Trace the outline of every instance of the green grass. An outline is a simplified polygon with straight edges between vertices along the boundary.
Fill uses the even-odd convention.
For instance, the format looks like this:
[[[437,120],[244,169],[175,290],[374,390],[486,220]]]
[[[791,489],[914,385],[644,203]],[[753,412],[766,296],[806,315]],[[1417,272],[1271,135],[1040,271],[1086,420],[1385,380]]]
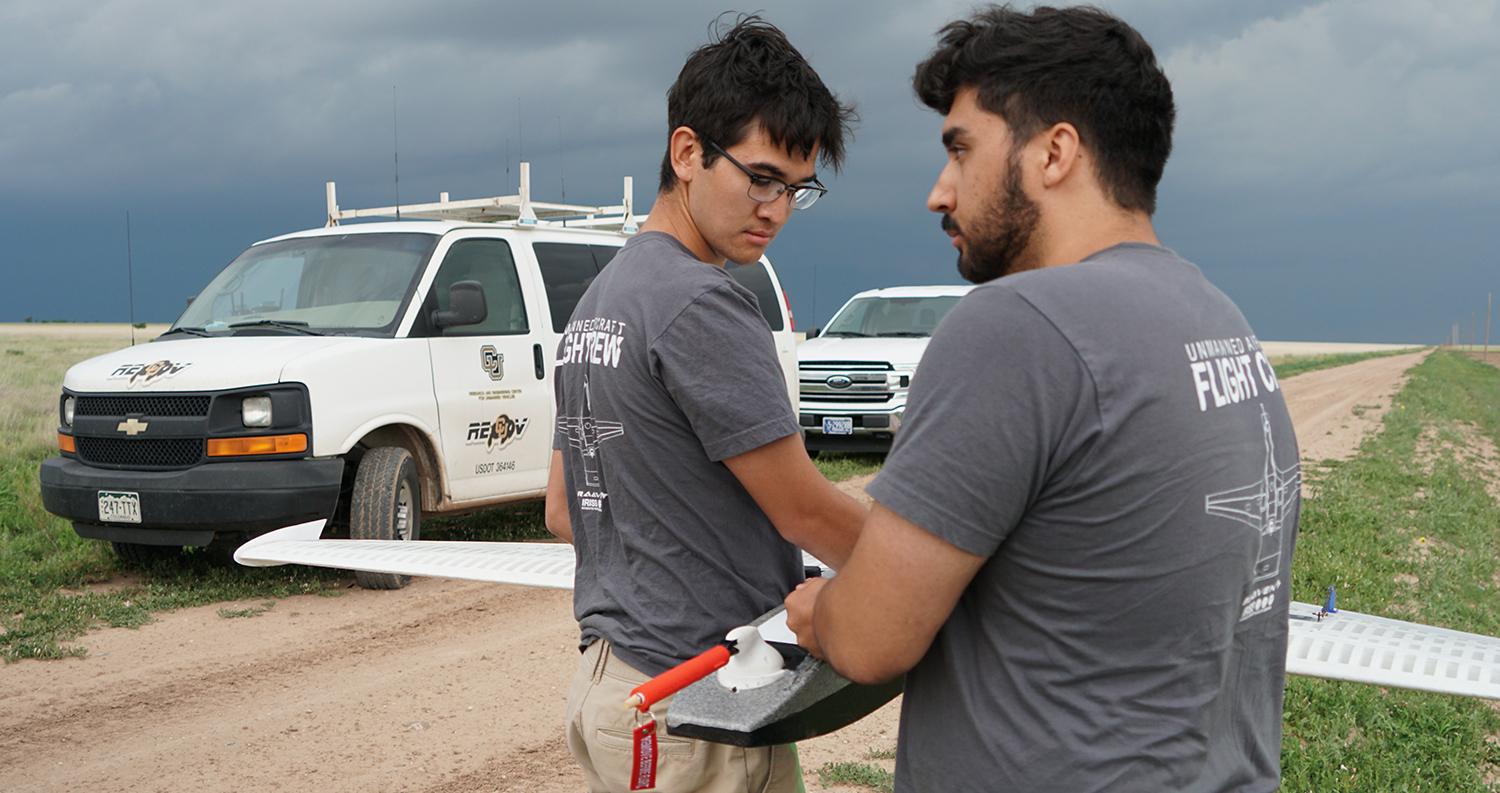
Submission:
[[[258,616],[267,612],[274,608],[276,601],[264,601],[257,605],[240,609],[221,608],[216,612],[220,617],[228,619],[237,618],[248,618]]]
[[[1441,351],[1416,368],[1384,420],[1383,432],[1365,442],[1357,458],[1303,472],[1314,493],[1304,504],[1293,570],[1293,596],[1307,602],[1322,602],[1327,585],[1337,585],[1341,608],[1500,636],[1500,510],[1468,454],[1475,441],[1460,428],[1469,425],[1492,440],[1500,440],[1500,370]],[[1480,700],[1293,677],[1287,684],[1282,760],[1284,791],[1491,791],[1484,778],[1500,764],[1500,713]]]
[[[888,793],[894,789],[894,774],[883,769],[866,763],[850,762],[825,763],[817,772],[821,785],[827,786],[839,784],[863,787]]]
[[[1283,379],[1307,372],[1341,366],[1365,360],[1406,354],[1421,351],[1420,346],[1400,350],[1357,353],[1342,353],[1318,355],[1290,356],[1279,356],[1272,359],[1271,363],[1278,379]]]
[[[833,452],[823,452],[813,461],[819,470],[831,481],[837,482],[878,471],[884,463],[885,454],[848,454]]]
[[[37,474],[39,463],[56,453],[57,401],[66,369],[75,362],[124,346],[110,339],[0,336],[0,467],[0,658],[10,661],[70,657],[85,653],[73,642],[86,632],[101,627],[135,627],[149,622],[155,612],[228,601],[258,600],[308,593],[334,594],[351,585],[352,577],[346,572],[295,567],[243,568],[233,566],[211,553],[197,552],[138,571],[127,571],[104,542],[80,539],[67,522],[46,512],[42,505]],[[525,504],[454,519],[428,521],[426,536],[442,539],[531,539],[547,537],[539,504]],[[258,609],[220,609],[223,618],[249,617]]]
[[[465,541],[513,541],[552,540],[553,536],[545,527],[543,501],[533,501],[486,510],[455,518],[437,518],[425,519],[422,528],[422,539]]]

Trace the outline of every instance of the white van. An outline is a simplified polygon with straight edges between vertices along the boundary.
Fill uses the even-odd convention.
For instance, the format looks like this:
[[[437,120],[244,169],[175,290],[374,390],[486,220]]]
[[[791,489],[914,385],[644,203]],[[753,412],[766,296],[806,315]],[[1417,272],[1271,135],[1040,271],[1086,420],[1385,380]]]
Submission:
[[[973,286],[910,286],[868,290],[855,295],[839,309],[821,332],[814,330],[798,348],[799,417],[808,451],[887,452],[901,425],[910,385],[931,335],[943,317]]]
[[[173,326],[153,342],[86,360],[68,369],[59,402],[61,456],[43,462],[39,475],[45,508],[72,522],[79,536],[110,541],[122,557],[141,562],[223,538],[231,540],[306,520],[328,518],[360,539],[416,539],[423,514],[447,515],[545,495],[554,422],[553,360],[564,325],[583,292],[643,219],[632,214],[628,177],[623,204],[609,208],[531,202],[525,163],[519,195],[367,210],[340,210],[330,182],[328,226],[275,237],[250,246],[205,287]],[[754,293],[775,339],[794,405],[795,344],[786,300],[768,260],[727,270]],[[405,582],[398,576],[360,573],[364,586],[395,589]],[[393,215],[403,220],[343,226],[340,220]]]

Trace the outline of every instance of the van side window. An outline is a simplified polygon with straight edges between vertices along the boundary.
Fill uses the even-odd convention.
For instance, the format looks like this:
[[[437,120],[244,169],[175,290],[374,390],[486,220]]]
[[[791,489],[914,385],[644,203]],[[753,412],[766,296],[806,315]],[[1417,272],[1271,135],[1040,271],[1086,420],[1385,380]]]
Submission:
[[[757,261],[742,266],[729,263],[725,265],[726,272],[743,286],[755,294],[761,312],[772,331],[781,331],[784,327],[781,302],[777,295],[770,276],[763,263]]]
[[[446,255],[435,278],[427,299],[425,315],[429,318],[433,310],[445,310],[448,306],[450,286],[459,281],[477,281],[483,286],[487,309],[486,319],[478,324],[444,328],[442,336],[466,336],[523,334],[529,332],[529,323],[515,264],[508,243],[497,239],[467,239],[455,242]]]
[[[580,299],[600,271],[590,247],[604,247],[578,244],[537,242],[533,244],[547,295],[553,332],[561,333]]]

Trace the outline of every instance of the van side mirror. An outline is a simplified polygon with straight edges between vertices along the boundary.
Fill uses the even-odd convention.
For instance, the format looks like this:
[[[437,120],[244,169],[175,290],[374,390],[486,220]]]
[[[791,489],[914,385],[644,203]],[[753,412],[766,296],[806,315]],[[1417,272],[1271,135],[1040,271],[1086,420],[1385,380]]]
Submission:
[[[482,285],[476,281],[469,280],[456,282],[449,289],[448,310],[434,310],[431,315],[431,324],[436,328],[443,328],[476,324],[484,321],[487,316],[487,306]]]
[[[822,328],[814,327],[806,331],[806,339],[811,339],[817,337],[821,329]]]

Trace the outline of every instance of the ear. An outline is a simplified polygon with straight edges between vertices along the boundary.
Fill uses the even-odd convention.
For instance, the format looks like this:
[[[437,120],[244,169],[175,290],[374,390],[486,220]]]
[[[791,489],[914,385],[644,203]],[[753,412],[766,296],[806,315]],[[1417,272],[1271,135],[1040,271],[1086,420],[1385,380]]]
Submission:
[[[1055,187],[1065,181],[1076,169],[1081,168],[1084,155],[1078,130],[1070,123],[1060,121],[1038,135],[1036,139],[1041,151],[1042,165],[1042,185],[1047,188]]]
[[[687,126],[678,126],[669,136],[669,151],[670,161],[678,180],[685,183],[691,182],[693,177],[700,168],[702,151],[700,142],[695,132]]]

